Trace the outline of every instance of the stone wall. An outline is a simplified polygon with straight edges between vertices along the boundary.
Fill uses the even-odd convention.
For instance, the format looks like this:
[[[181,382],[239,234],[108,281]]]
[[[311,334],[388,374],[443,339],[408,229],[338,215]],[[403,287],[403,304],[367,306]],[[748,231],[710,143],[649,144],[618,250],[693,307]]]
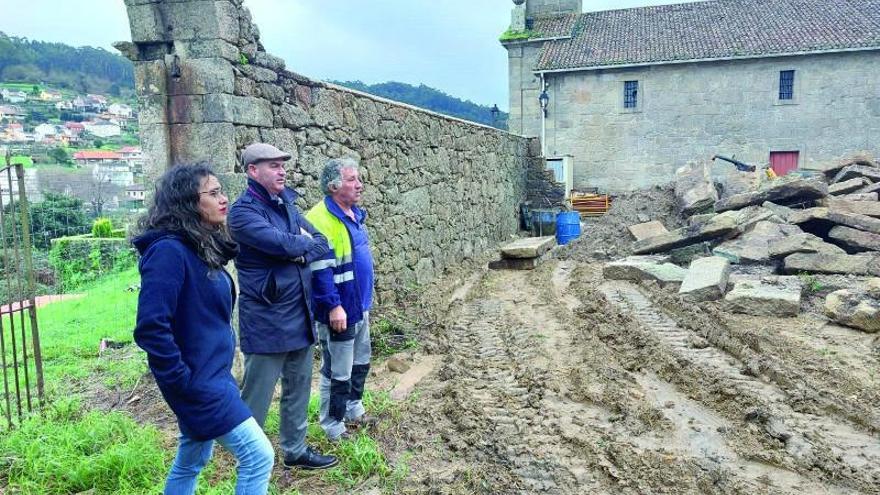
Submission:
[[[770,151],[800,151],[800,169],[819,169],[859,150],[880,154],[880,80],[872,69],[880,63],[880,51],[874,51],[703,63],[681,64],[611,70],[598,70],[546,74],[550,99],[546,124],[546,152],[549,156],[574,155],[575,187],[595,187],[614,193],[669,182],[677,168],[692,160],[707,161],[716,153],[761,166],[769,163]],[[538,102],[540,78],[532,73],[541,42],[509,43],[511,102],[510,131],[529,136],[540,136],[541,123]],[[794,101],[778,101],[779,71],[796,70]],[[639,109],[623,109],[623,82],[639,80]]]
[[[449,266],[468,259],[517,233],[519,203],[526,198],[527,169],[541,166],[537,141],[309,79],[284,69],[284,61],[263,51],[257,28],[240,0],[126,0],[134,44],[121,44],[117,47],[135,61],[136,87],[141,105],[139,120],[150,174],[157,175],[171,163],[207,160],[214,164],[227,188],[240,192],[245,178],[237,161],[241,149],[254,141],[265,141],[293,154],[289,184],[302,194],[300,205],[306,208],[322,198],[317,186],[320,169],[329,157],[350,156],[360,161],[365,182],[364,204],[370,215],[368,222],[377,266],[378,297],[392,298],[396,287],[426,282]]]

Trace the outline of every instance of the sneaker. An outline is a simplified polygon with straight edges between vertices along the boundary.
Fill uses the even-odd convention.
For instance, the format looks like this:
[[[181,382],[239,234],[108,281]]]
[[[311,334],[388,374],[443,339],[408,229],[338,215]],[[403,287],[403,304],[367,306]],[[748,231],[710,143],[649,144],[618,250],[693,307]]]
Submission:
[[[367,414],[362,414],[362,415],[350,420],[346,420],[345,423],[347,427],[358,429],[359,428],[364,428],[369,429],[373,428],[377,425],[379,421],[378,417]]]
[[[290,458],[286,456],[283,461],[284,468],[298,468],[306,470],[318,470],[330,468],[337,465],[339,461],[336,457],[327,455],[320,454],[311,447],[307,447],[305,452],[297,458]]]

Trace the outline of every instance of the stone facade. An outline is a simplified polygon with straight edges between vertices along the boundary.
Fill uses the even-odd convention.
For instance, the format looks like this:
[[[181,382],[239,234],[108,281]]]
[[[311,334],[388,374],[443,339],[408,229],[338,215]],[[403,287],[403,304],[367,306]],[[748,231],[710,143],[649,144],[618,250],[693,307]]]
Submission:
[[[293,154],[289,184],[301,194],[300,205],[305,208],[321,199],[317,178],[327,158],[347,156],[360,160],[365,185],[364,204],[370,215],[368,223],[377,264],[377,291],[380,299],[393,299],[396,287],[427,282],[438,273],[509,238],[518,231],[518,205],[525,199],[529,169],[541,168],[539,144],[533,140],[310,79],[284,69],[283,61],[263,51],[256,26],[240,0],[127,0],[133,43],[117,47],[135,61],[142,138],[150,175],[156,176],[172,163],[210,160],[235,198],[246,180],[238,161],[240,150],[254,141],[265,141]]]
[[[880,81],[873,68],[880,64],[880,50],[734,60],[645,65],[639,67],[554,71],[542,73],[548,87],[549,103],[547,115],[545,151],[548,156],[574,155],[574,187],[596,187],[612,194],[672,181],[675,170],[691,161],[707,162],[714,155],[736,156],[738,160],[760,166],[768,164],[771,151],[799,151],[799,169],[818,169],[860,150],[880,155]],[[510,114],[509,131],[526,136],[541,136],[541,112],[537,98],[541,90],[541,74],[534,71],[546,40],[504,42],[509,58]],[[780,71],[795,70],[794,99],[786,101],[778,99]],[[637,108],[623,108],[624,81],[639,81]]]

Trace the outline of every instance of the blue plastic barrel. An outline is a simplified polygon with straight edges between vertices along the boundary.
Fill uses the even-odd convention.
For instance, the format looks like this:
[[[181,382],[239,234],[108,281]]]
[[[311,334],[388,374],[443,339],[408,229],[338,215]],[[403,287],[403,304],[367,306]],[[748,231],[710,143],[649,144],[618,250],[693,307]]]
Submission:
[[[575,211],[571,212],[561,212],[556,215],[556,233],[557,243],[560,245],[564,245],[580,236],[581,232],[580,223],[580,217],[578,212]]]

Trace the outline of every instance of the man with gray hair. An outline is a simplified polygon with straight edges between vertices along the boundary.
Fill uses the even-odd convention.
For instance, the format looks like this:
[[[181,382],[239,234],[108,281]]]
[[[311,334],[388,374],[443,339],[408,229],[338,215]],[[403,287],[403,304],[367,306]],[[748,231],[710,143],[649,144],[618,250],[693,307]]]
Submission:
[[[306,213],[306,219],[327,239],[331,249],[329,253],[310,264],[313,276],[313,297],[317,332],[323,355],[320,385],[320,423],[328,438],[333,442],[349,436],[346,423],[351,427],[370,426],[376,421],[367,416],[362,400],[370,364],[371,350],[369,327],[369,311],[371,307],[374,277],[372,257],[365,225],[366,212],[358,206],[361,200],[363,189],[357,162],[351,158],[329,159],[322,172],[321,185],[326,197]]]

